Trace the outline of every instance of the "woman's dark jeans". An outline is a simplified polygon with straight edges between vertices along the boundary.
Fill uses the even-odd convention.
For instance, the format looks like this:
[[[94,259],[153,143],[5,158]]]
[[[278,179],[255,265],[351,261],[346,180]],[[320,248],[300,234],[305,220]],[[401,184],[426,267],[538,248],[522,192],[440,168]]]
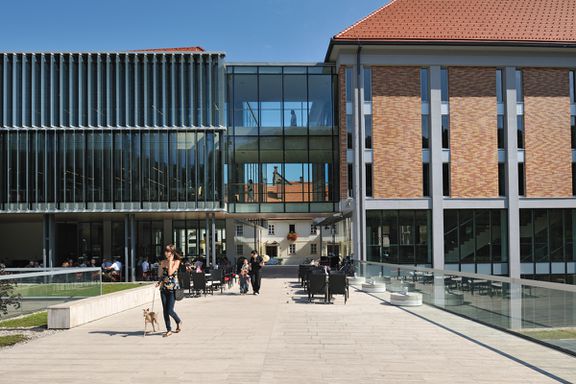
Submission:
[[[175,290],[161,289],[161,299],[163,307],[163,314],[167,332],[171,332],[170,316],[174,319],[178,325],[181,321],[179,317],[174,310],[175,302]]]

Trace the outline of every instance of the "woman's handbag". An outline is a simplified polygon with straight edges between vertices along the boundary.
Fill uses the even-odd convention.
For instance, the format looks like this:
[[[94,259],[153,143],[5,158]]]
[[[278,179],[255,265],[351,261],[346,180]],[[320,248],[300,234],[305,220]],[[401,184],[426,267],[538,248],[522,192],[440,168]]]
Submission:
[[[175,296],[175,300],[178,301],[182,300],[184,297],[184,289],[180,288],[176,288],[174,291]]]

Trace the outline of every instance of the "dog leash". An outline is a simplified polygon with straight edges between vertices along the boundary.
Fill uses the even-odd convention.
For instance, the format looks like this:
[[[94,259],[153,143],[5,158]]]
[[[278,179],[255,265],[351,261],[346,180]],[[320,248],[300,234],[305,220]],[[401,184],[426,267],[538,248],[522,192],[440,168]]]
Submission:
[[[156,291],[159,289],[155,288],[153,292],[153,296],[151,308],[151,312],[154,312],[154,307],[155,301]]]

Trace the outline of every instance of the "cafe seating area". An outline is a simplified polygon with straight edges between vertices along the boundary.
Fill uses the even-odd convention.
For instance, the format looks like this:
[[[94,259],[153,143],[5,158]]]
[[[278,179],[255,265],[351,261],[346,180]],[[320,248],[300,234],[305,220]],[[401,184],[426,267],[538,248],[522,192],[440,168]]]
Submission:
[[[331,304],[335,295],[343,295],[345,305],[349,297],[349,288],[346,274],[344,272],[332,271],[324,266],[319,266],[313,265],[303,264],[299,266],[298,277],[300,285],[305,289],[307,294],[309,303],[313,303],[317,295],[323,299],[322,303]]]

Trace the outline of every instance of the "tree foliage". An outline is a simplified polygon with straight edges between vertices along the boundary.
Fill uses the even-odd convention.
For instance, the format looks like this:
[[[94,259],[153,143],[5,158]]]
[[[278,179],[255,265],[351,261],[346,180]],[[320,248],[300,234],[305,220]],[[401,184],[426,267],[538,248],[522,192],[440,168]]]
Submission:
[[[8,280],[0,280],[0,317],[7,314],[9,307],[13,307],[15,309],[20,309],[20,304],[21,296],[15,292],[16,281]],[[5,270],[5,265],[0,264],[0,276],[6,275]]]

